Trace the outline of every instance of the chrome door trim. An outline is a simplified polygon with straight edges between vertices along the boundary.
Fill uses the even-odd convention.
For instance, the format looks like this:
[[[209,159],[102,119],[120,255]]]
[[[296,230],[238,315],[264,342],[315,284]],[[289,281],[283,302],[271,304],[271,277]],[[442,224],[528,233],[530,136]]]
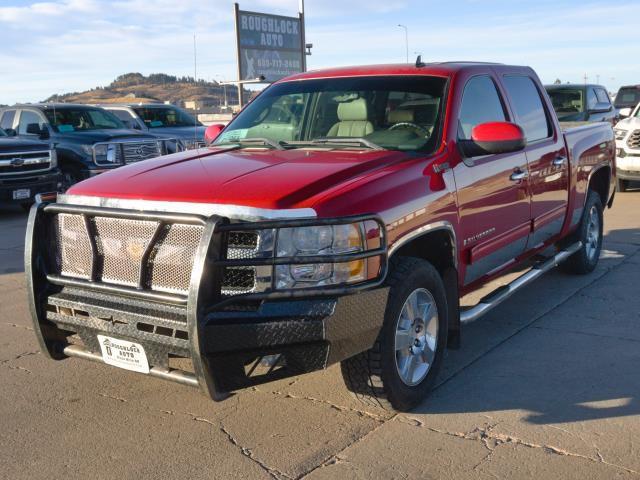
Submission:
[[[276,219],[311,218],[317,217],[316,211],[312,208],[282,209],[268,209],[241,205],[208,203],[160,201],[137,199],[121,199],[68,194],[60,194],[57,198],[58,203],[76,205],[122,209],[157,211],[158,212],[185,213],[198,214],[206,216],[217,215],[234,219],[249,221],[269,220]]]
[[[455,231],[452,224],[447,221],[437,221],[423,226],[409,232],[396,239],[390,247],[389,252],[389,257],[391,257],[396,250],[411,241],[419,237],[438,230],[446,230],[451,236],[454,261],[454,265],[457,269],[458,264],[457,245],[457,240]]]

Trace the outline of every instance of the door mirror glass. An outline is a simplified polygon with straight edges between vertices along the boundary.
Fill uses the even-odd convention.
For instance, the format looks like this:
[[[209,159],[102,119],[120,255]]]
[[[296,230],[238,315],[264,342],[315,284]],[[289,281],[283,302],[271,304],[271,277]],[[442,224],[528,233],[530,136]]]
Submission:
[[[204,135],[205,143],[209,145],[217,138],[220,133],[225,127],[224,125],[220,124],[214,124],[206,128]]]
[[[471,140],[463,140],[460,142],[464,153],[467,157],[471,157],[484,155],[509,153],[523,150],[526,145],[526,141],[524,133],[521,127],[513,123],[507,122],[487,122],[474,127],[471,136]]]
[[[8,128],[4,130],[6,134],[10,137],[14,137],[17,135],[17,131],[15,129],[11,128]]]

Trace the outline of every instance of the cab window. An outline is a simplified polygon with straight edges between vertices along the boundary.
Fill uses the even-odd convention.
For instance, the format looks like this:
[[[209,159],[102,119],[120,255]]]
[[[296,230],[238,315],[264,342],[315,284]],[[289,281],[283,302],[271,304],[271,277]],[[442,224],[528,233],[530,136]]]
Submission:
[[[27,134],[28,125],[33,124],[38,124],[41,130],[44,126],[44,123],[40,116],[36,112],[25,110],[23,110],[20,115],[18,130],[18,134],[22,135]]]
[[[0,121],[0,128],[5,129],[9,129],[13,128],[13,124],[15,116],[16,111],[14,110],[6,110],[2,115],[2,117]]]
[[[523,130],[528,143],[531,143],[552,136],[552,129],[548,119],[540,93],[531,78],[527,76],[504,76],[504,84],[517,118],[517,122]]]
[[[484,75],[472,78],[467,83],[464,90],[459,119],[458,137],[462,140],[470,140],[472,129],[476,126],[483,123],[497,121],[506,121],[506,117],[502,103],[499,94],[493,81],[489,76]]]

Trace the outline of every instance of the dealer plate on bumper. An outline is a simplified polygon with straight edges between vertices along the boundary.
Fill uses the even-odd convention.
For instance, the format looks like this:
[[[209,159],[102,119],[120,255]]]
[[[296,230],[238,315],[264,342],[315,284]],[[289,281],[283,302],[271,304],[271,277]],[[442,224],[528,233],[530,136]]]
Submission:
[[[101,335],[97,335],[102,353],[102,357],[105,363],[114,366],[128,370],[144,373],[149,373],[149,365],[144,348],[140,344]]]

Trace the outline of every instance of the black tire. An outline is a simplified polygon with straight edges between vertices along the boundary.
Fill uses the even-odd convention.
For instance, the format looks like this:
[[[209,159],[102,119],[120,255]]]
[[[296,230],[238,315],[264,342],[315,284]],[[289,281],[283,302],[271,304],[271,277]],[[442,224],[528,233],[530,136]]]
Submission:
[[[587,274],[592,272],[597,265],[601,252],[603,236],[603,205],[600,197],[595,191],[589,190],[580,225],[572,240],[582,242],[581,248],[564,262],[559,266],[564,272],[575,274]],[[590,232],[591,224],[591,216],[593,212],[597,215],[598,224],[597,227],[597,236],[595,244],[591,235],[595,234],[595,229]]]
[[[625,192],[628,190],[629,184],[628,180],[626,180],[618,178],[617,180],[616,187],[616,191],[619,192]]]
[[[436,269],[427,261],[411,257],[403,257],[392,262],[386,284],[390,288],[383,326],[373,348],[341,362],[342,375],[347,388],[361,401],[369,406],[399,411],[408,411],[424,400],[432,388],[440,367],[447,343],[448,313],[445,289],[442,279]],[[420,289],[428,291],[437,308],[437,339],[435,343],[435,352],[425,377],[411,387],[402,379],[396,359],[396,330],[405,303],[412,293]]]

